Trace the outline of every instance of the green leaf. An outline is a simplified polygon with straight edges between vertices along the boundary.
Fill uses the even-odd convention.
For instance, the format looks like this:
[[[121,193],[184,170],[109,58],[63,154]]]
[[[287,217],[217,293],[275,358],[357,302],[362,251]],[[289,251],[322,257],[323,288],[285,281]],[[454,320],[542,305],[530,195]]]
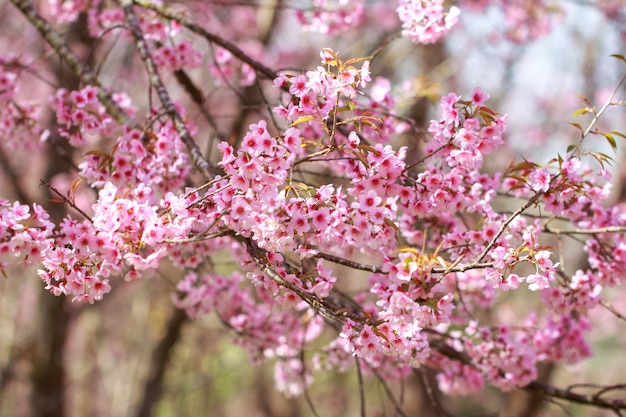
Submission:
[[[587,106],[585,107],[591,108],[593,107],[591,103],[589,102],[587,98],[581,95],[577,94],[577,97]]]
[[[602,135],[607,139],[607,141],[610,145],[614,151],[617,151],[617,145],[614,137],[610,133],[604,132],[598,132]]]
[[[313,116],[309,115],[308,116],[304,116],[300,118],[293,122],[292,121],[291,127],[292,127],[301,123],[315,120],[317,119]]]
[[[570,122],[569,124],[575,127],[579,130],[582,132],[580,133],[584,132],[582,126],[578,123],[572,123]]]
[[[591,112],[591,109],[586,107],[578,110],[573,113],[572,117],[576,117],[581,115],[586,114]]]
[[[342,62],[338,55],[335,52],[328,48],[325,48],[322,50],[332,56],[335,60],[327,63],[326,64],[334,66],[342,65]]]
[[[626,63],[626,57],[625,59],[624,55],[618,54],[611,54],[610,56],[621,60]]]
[[[612,133],[610,134],[615,135],[623,138],[626,139],[626,134],[616,131],[611,131],[608,133]]]
[[[405,247],[401,247],[395,250],[395,252],[400,253],[412,253],[416,255],[420,255],[418,254],[420,253],[418,249],[412,247],[404,246]]]

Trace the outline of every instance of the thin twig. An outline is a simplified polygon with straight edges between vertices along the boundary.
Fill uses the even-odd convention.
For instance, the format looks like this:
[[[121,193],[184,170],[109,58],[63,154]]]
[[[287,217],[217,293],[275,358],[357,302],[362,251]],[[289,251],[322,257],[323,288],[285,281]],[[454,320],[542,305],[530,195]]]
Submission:
[[[369,369],[376,377],[383,388],[383,389],[393,405],[396,412],[398,414],[402,417],[408,417],[395,397],[391,391],[391,390],[385,381],[382,377],[376,370],[369,366]]]
[[[97,96],[106,109],[108,114],[112,116],[118,123],[137,128],[137,124],[128,115],[113,99],[111,95],[103,88],[95,73],[73,53],[65,41],[58,33],[34,8],[31,2],[27,0],[11,0],[14,6],[18,8],[39,32],[48,44],[54,49],[57,54],[63,61],[74,73],[80,79],[83,84],[99,86]]]
[[[601,305],[618,318],[623,321],[626,321],[626,316],[625,316],[618,311],[611,305],[608,303],[601,300],[599,305]]]
[[[582,134],[582,136],[577,145],[577,148],[581,144],[585,137],[590,133],[592,129],[598,121],[601,116],[611,104],[615,96],[619,90],[621,85],[626,79],[626,71],[620,79],[617,84],[615,88],[605,102],[602,108],[598,112],[594,112],[594,116],[592,120],[588,126]],[[571,152],[575,152],[575,148],[574,150]]]
[[[74,201],[64,195],[59,191],[44,180],[40,179],[40,184],[45,186],[51,190],[55,194],[61,198],[62,200],[79,213],[84,217],[91,223],[93,224],[93,221],[91,217],[76,205]]]
[[[207,31],[203,28],[177,13],[166,7],[149,0],[134,0],[133,2],[138,5],[147,9],[152,10],[162,16],[175,21],[195,33],[203,37],[210,42],[218,45],[227,50],[234,56],[241,61],[247,64],[270,80],[276,78],[276,72],[250,57],[234,44],[218,36]],[[124,0],[126,4],[130,0]]]
[[[361,417],[366,417],[365,397],[363,377],[360,363],[360,359],[358,357],[354,357],[356,367],[358,383],[359,388],[360,406],[360,413]]]
[[[384,273],[382,268],[370,265],[360,263],[348,260],[334,255],[318,252],[313,258],[319,258],[327,260],[331,262],[346,266],[352,268],[370,272],[380,274]]]
[[[402,35],[400,30],[398,32],[382,42],[373,52],[366,57],[370,62],[374,61],[375,58],[390,44],[394,41],[401,38]]]
[[[543,194],[544,193],[539,192],[531,197],[526,203],[517,210],[503,223],[498,231],[494,236],[490,242],[484,249],[473,264],[477,264],[481,262],[495,245],[499,238],[505,231],[510,223],[527,209],[536,203]]]
[[[213,179],[215,175],[209,162],[205,159],[170,97],[165,86],[158,73],[157,67],[151,55],[149,48],[141,30],[137,17],[133,9],[132,0],[120,0],[129,28],[132,35],[147,72],[150,84],[156,91],[165,110],[172,120],[175,128],[190,154],[192,161],[201,174],[207,179]]]
[[[626,410],[626,402],[619,400],[605,400],[594,394],[583,395],[574,393],[567,389],[561,389],[547,384],[541,383],[537,381],[533,381],[524,388],[525,390],[537,393],[551,397],[561,399],[580,404],[588,405],[611,410],[617,413],[621,410]]]
[[[554,229],[550,228],[546,225],[543,229],[543,232],[559,235],[584,234],[591,235],[595,234],[608,233],[622,233],[626,232],[626,227],[622,226],[611,226],[599,228],[585,229],[576,228],[572,229]]]
[[[174,71],[174,75],[178,82],[184,89],[196,105],[207,122],[214,131],[216,135],[220,140],[224,140],[224,135],[218,130],[217,123],[212,115],[205,107],[206,101],[201,91],[185,71],[181,69]]]
[[[304,351],[306,329],[309,323],[305,323],[304,328],[302,332],[303,335],[301,339],[300,352],[300,356],[299,358],[302,365],[302,369],[301,374],[303,389],[303,394],[308,405],[311,411],[315,417],[320,417],[316,410],[316,409],[312,400],[310,397],[306,384],[306,372],[305,349]]]

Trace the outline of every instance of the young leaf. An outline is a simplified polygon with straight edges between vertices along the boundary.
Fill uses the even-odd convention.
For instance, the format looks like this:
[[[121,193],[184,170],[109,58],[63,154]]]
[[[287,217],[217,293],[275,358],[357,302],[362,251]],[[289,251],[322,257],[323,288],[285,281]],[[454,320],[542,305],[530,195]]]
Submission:
[[[618,54],[611,54],[610,56],[621,60],[626,63],[626,57],[625,59],[624,55]]]
[[[578,110],[573,113],[572,117],[576,117],[581,115],[589,113],[591,110],[590,108],[586,107]]]
[[[616,131],[615,132],[614,130],[609,132],[610,134],[618,136],[623,138],[626,139],[626,134]]]
[[[316,119],[314,116],[308,115],[309,116],[305,116],[301,117],[293,122],[292,121],[291,127],[292,127],[301,123],[315,120]]]
[[[604,132],[597,132],[600,134],[604,136],[607,140],[607,141],[610,145],[614,151],[617,151],[617,145],[614,137],[610,133]]]

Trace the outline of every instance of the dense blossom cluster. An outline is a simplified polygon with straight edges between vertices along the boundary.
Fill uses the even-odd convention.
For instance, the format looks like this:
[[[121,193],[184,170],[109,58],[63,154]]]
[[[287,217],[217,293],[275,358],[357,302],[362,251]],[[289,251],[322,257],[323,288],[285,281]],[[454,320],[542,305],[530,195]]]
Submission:
[[[11,203],[7,200],[0,198],[0,271],[6,276],[5,269],[16,262],[25,265],[36,264],[40,261],[42,252],[49,248],[49,238],[53,232],[55,225],[50,221],[48,213],[39,205],[35,205],[31,208],[18,202]]]
[[[547,2],[544,0],[514,0],[510,1],[490,0],[462,0],[462,6],[468,9],[476,12],[485,13],[488,9],[499,8],[498,12],[503,14],[503,25],[495,30],[494,34],[496,39],[502,38],[512,42],[519,43],[529,42],[547,34],[551,31],[556,21],[562,14],[560,7],[551,2]]]
[[[59,129],[59,134],[67,139],[72,146],[79,147],[87,145],[89,138],[101,133],[104,135],[110,134],[113,123],[113,119],[106,112],[105,108],[99,101],[97,96],[98,88],[89,86],[81,90],[69,92],[64,89],[59,89],[53,99],[52,103],[56,110],[57,123],[63,128]]]
[[[486,105],[490,96],[479,87],[466,97],[451,93],[440,99],[440,119],[431,121],[419,158],[393,141],[397,134],[411,132],[403,120],[388,79],[371,77],[369,58],[344,60],[329,47],[320,52],[321,64],[308,72],[281,71],[272,82],[277,102],[272,115],[254,121],[242,137],[220,142],[216,174],[199,186],[187,137],[200,135],[182,103],[166,113],[150,108],[144,128],[124,125],[106,110],[99,86],[85,85],[75,90],[57,89],[51,101],[60,135],[84,154],[77,173],[95,192],[89,208],[80,206],[70,195],[64,200],[71,212],[55,225],[43,207],[0,199],[0,272],[15,264],[36,264],[47,291],[93,303],[110,292],[118,275],[129,281],[158,268],[164,258],[186,273],[175,289],[174,303],[195,319],[215,312],[256,363],[275,358],[277,387],[290,395],[302,394],[318,369],[349,369],[356,358],[386,380],[400,380],[424,364],[435,370],[440,387],[446,393],[468,395],[489,385],[507,392],[535,381],[538,362],[575,363],[592,355],[585,333],[592,327],[586,313],[600,304],[604,289],[621,285],[626,279],[626,214],[623,207],[605,207],[610,192],[609,175],[577,146],[543,165],[526,160],[498,173],[484,168],[491,155],[506,143],[507,118]],[[154,11],[142,11],[139,20],[159,71],[166,73],[193,68],[210,73],[216,86],[252,86],[259,80],[251,62],[263,55],[254,43],[248,44],[249,62],[245,64],[226,44],[214,48],[208,60],[191,41],[176,38],[184,31],[180,22],[167,20]],[[457,23],[460,11],[455,7],[445,10],[443,1],[400,0],[396,9],[405,35],[418,43],[436,43]],[[17,103],[20,67],[0,59],[0,137],[41,137],[35,107]],[[365,19],[363,0],[314,0],[312,9],[297,13],[305,28],[333,34]],[[51,12],[65,22],[74,20],[87,11],[89,32],[102,37],[126,21],[122,8],[79,2],[51,2]],[[550,30],[543,1],[516,1],[504,10],[512,41],[525,41]],[[588,262],[570,274],[559,261],[565,254],[553,246],[551,221],[565,222],[582,235]],[[545,307],[536,313],[522,308],[518,314],[485,314],[502,309],[503,296],[524,292]],[[220,272],[207,260],[218,252],[235,260],[240,267]],[[333,262],[368,274],[356,285],[331,267]],[[126,94],[112,94],[113,103],[130,117],[137,116]],[[323,339],[326,321],[336,321],[332,337]],[[465,1],[481,11],[493,2]],[[316,354],[306,359],[303,350],[315,345]],[[229,16],[252,20],[245,10]],[[521,13],[530,6],[535,13]]]
[[[39,109],[31,104],[23,102],[17,98],[20,83],[18,79],[20,75],[28,66],[29,62],[23,62],[16,56],[11,55],[7,56],[0,56],[0,137],[7,141],[9,146],[17,150],[32,150],[38,148],[43,140],[47,138],[48,132],[41,128],[39,120]]]
[[[403,28],[403,35],[411,38],[414,42],[424,44],[435,43],[445,36],[458,21],[458,17],[460,13],[460,9],[454,6],[446,11],[443,5],[443,0],[428,1],[414,0],[400,0],[397,12]]]
[[[363,0],[313,0],[313,4],[310,9],[298,10],[296,15],[298,19],[302,24],[304,30],[314,30],[322,33],[333,34],[347,30],[359,24],[364,19],[365,11]]]
[[[86,157],[84,162],[79,165],[80,175],[96,187],[101,187],[109,183],[121,188],[120,194],[131,192],[141,199],[146,199],[155,204],[165,193],[178,190],[182,186],[189,171],[188,156],[183,150],[184,146],[171,122],[155,123],[155,132],[150,132],[143,135],[139,130],[128,130],[118,138],[117,142],[109,152],[99,151],[90,152]]]

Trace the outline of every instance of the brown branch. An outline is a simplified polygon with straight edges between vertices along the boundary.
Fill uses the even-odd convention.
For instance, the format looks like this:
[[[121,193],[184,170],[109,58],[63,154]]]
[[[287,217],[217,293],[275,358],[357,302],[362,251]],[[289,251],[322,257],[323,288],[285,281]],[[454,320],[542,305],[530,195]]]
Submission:
[[[219,132],[215,119],[205,107],[206,101],[204,96],[199,88],[195,84],[184,70],[181,69],[174,71],[174,75],[178,82],[191,98],[194,103],[195,103],[207,122],[215,132],[217,136],[221,141],[225,136]]]
[[[494,266],[492,262],[473,262],[475,263],[468,264],[449,267],[433,267],[430,271],[431,273],[440,274],[444,274],[456,272],[464,272],[469,270],[489,268]]]
[[[359,389],[360,405],[360,413],[361,417],[366,417],[365,398],[365,394],[363,377],[359,358],[355,357],[354,359],[357,372],[358,385]]]
[[[324,259],[334,263],[346,266],[351,268],[365,271],[380,274],[384,273],[382,268],[352,261],[333,255],[319,252],[313,257]]]
[[[401,31],[398,31],[398,32],[394,34],[377,46],[373,52],[369,54],[366,58],[370,60],[370,62],[373,62],[380,53],[390,44],[396,40],[401,38],[402,36]]]
[[[395,397],[393,393],[383,378],[376,370],[369,366],[369,369],[376,377],[383,388],[387,396],[390,400],[396,412],[396,414],[402,417],[408,417],[402,408],[399,402]]]
[[[149,48],[141,30],[139,23],[132,6],[132,0],[121,0],[120,3],[124,12],[130,31],[134,38],[138,50],[148,74],[150,85],[155,89],[164,108],[166,113],[170,116],[181,139],[187,147],[194,165],[206,179],[211,179],[215,177],[213,170],[209,163],[204,157],[200,149],[192,137],[181,116],[170,97],[165,86],[158,73],[158,69],[150,53]]]
[[[54,49],[57,54],[79,79],[83,84],[92,85],[99,87],[97,97],[104,106],[109,114],[119,123],[133,127],[137,127],[137,123],[133,121],[119,105],[115,102],[110,94],[105,90],[94,72],[74,54],[64,40],[58,33],[34,8],[31,2],[27,0],[11,0],[12,4],[20,10],[30,22],[40,33],[47,43]]]
[[[584,132],[582,132],[581,138],[576,146],[574,150],[572,150],[572,154],[575,152],[585,138],[591,131],[601,116],[611,104],[615,96],[619,90],[621,85],[626,79],[626,71],[620,79],[612,92],[605,102],[602,108],[597,112],[593,111],[594,116],[592,120],[587,127]]]
[[[450,145],[451,141],[450,141],[435,149],[417,161],[408,165],[404,168],[402,172],[404,173],[411,169],[412,168],[422,163],[426,160],[445,148]]]
[[[600,408],[613,410],[615,412],[619,413],[619,410],[626,410],[626,402],[619,400],[604,400],[597,394],[588,394],[586,395],[574,393],[569,389],[562,389],[546,384],[534,381],[522,389],[547,396],[568,401],[571,402]]]
[[[366,324],[375,327],[382,322],[365,318],[354,312],[343,308],[337,305],[329,298],[320,298],[316,295],[305,290],[286,280],[268,265],[264,250],[260,248],[250,239],[236,236],[247,248],[249,253],[256,265],[267,277],[275,282],[279,285],[293,292],[310,306],[314,310],[323,317],[342,324],[349,319],[354,321],[357,327]]]
[[[599,234],[606,233],[626,233],[626,227],[622,226],[611,226],[599,228],[585,229],[576,228],[570,229],[554,229],[550,228],[546,225],[543,229],[543,232],[558,235],[586,234],[589,235]]]
[[[534,381],[521,388],[521,389],[557,399],[565,400],[571,402],[589,406],[612,410],[619,413],[619,410],[626,410],[626,402],[621,400],[607,400],[600,398],[608,390],[604,389],[599,390],[598,393],[585,395],[572,392],[572,388],[564,389],[558,388],[538,381]],[[468,366],[474,366],[469,355],[454,349],[440,339],[430,340],[430,344],[441,354],[451,359],[459,361]],[[433,331],[429,331],[429,333],[440,335]]]
[[[543,194],[544,193],[539,192],[534,195],[522,206],[517,210],[503,223],[498,231],[487,246],[484,249],[473,264],[477,264],[481,262],[495,245],[500,236],[504,233],[508,226],[514,219],[520,215],[527,209],[536,203]]]
[[[52,186],[45,180],[41,179],[40,184],[45,186],[51,190],[55,194],[71,207],[79,213],[84,217],[91,223],[93,223],[92,218],[76,205],[74,201],[67,197],[62,194],[62,193]]]
[[[623,321],[626,321],[626,316],[625,316],[618,311],[611,305],[608,303],[601,300],[600,304],[619,319]]]
[[[207,31],[203,28],[177,13],[168,8],[155,3],[149,0],[123,0],[126,5],[131,1],[135,4],[153,11],[162,16],[175,21],[195,33],[205,38],[208,42],[216,44],[229,51],[233,56],[249,65],[258,72],[271,80],[276,78],[276,72],[250,57],[238,47],[232,43],[218,36]]]

